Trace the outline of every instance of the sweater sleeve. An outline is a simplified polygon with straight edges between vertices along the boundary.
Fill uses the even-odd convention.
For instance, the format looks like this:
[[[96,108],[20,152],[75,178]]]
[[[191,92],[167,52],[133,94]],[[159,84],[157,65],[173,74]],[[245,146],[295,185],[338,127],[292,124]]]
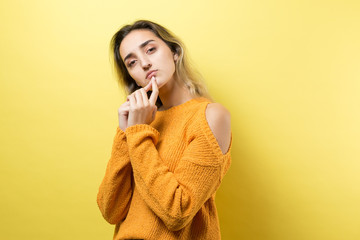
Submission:
[[[108,162],[105,175],[99,188],[97,196],[97,202],[100,210],[104,218],[111,224],[116,224],[125,218],[129,209],[132,193],[132,186],[133,182],[132,173],[132,169],[129,157],[125,134],[118,126],[113,143],[111,156]]]
[[[135,182],[140,194],[146,203],[163,222],[169,230],[174,231],[180,230],[188,224],[203,205],[215,192],[219,186],[223,175],[224,166],[227,165],[230,159],[230,154],[220,155],[212,149],[213,145],[209,140],[208,131],[199,130],[199,134],[189,142],[174,172],[169,171],[168,167],[163,163],[155,146],[160,135],[158,131],[149,125],[143,124],[138,124],[125,129],[131,162],[133,169]]]

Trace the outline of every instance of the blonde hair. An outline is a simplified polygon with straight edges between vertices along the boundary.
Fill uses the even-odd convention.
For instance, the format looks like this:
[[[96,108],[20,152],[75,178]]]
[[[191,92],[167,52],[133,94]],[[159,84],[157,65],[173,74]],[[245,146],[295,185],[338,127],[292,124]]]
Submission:
[[[123,86],[127,95],[128,95],[141,88],[129,74],[119,52],[120,45],[123,39],[132,31],[142,29],[149,30],[165,42],[172,52],[178,55],[178,58],[175,64],[175,69],[176,79],[183,81],[183,82],[192,95],[205,97],[211,100],[212,99],[205,85],[202,75],[192,67],[186,54],[185,47],[181,40],[166,28],[156,23],[146,20],[139,20],[130,25],[126,25],[116,32],[112,38],[110,44],[110,54],[119,85]],[[159,97],[157,103],[158,107],[162,105],[160,98]]]

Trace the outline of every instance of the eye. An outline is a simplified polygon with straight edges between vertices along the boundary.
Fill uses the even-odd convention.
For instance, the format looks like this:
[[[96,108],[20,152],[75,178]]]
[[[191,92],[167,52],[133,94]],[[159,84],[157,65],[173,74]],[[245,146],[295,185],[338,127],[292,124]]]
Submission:
[[[129,61],[127,65],[128,67],[132,67],[135,63],[137,61],[133,60],[131,61]]]
[[[152,47],[148,49],[147,52],[147,53],[151,53],[155,51],[157,49],[154,47]]]

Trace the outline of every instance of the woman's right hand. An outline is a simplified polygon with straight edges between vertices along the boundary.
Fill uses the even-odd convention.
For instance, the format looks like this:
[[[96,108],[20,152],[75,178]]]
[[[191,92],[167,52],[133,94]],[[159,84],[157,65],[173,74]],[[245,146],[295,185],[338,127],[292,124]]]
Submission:
[[[118,110],[118,112],[119,126],[122,131],[125,131],[127,127],[128,123],[129,110],[130,106],[130,102],[128,101],[127,101],[121,105]]]
[[[126,128],[128,127],[128,123],[130,107],[130,103],[129,96],[133,95],[135,93],[133,93],[129,95],[126,102],[121,105],[118,110],[119,126],[121,130],[125,132]],[[151,80],[143,89],[147,92],[151,89],[152,89],[153,83],[153,81],[157,90],[151,94],[150,100],[155,104],[158,93],[157,83],[156,82],[155,78],[154,76]],[[153,120],[154,116],[154,114],[152,118]]]

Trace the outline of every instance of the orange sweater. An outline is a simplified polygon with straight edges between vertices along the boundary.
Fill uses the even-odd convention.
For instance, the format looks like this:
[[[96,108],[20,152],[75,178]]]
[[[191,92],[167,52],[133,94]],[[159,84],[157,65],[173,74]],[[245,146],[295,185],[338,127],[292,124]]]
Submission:
[[[118,126],[115,136],[111,156],[107,166],[105,176],[99,188],[97,203],[104,218],[110,223],[116,225],[113,239],[198,239],[209,239],[213,240],[221,238],[217,213],[215,205],[215,193],[230,165],[232,138],[228,152],[223,154],[207,122],[205,112],[209,99],[199,97],[164,111],[158,111],[154,120],[150,125],[140,124],[128,127],[124,133]]]

